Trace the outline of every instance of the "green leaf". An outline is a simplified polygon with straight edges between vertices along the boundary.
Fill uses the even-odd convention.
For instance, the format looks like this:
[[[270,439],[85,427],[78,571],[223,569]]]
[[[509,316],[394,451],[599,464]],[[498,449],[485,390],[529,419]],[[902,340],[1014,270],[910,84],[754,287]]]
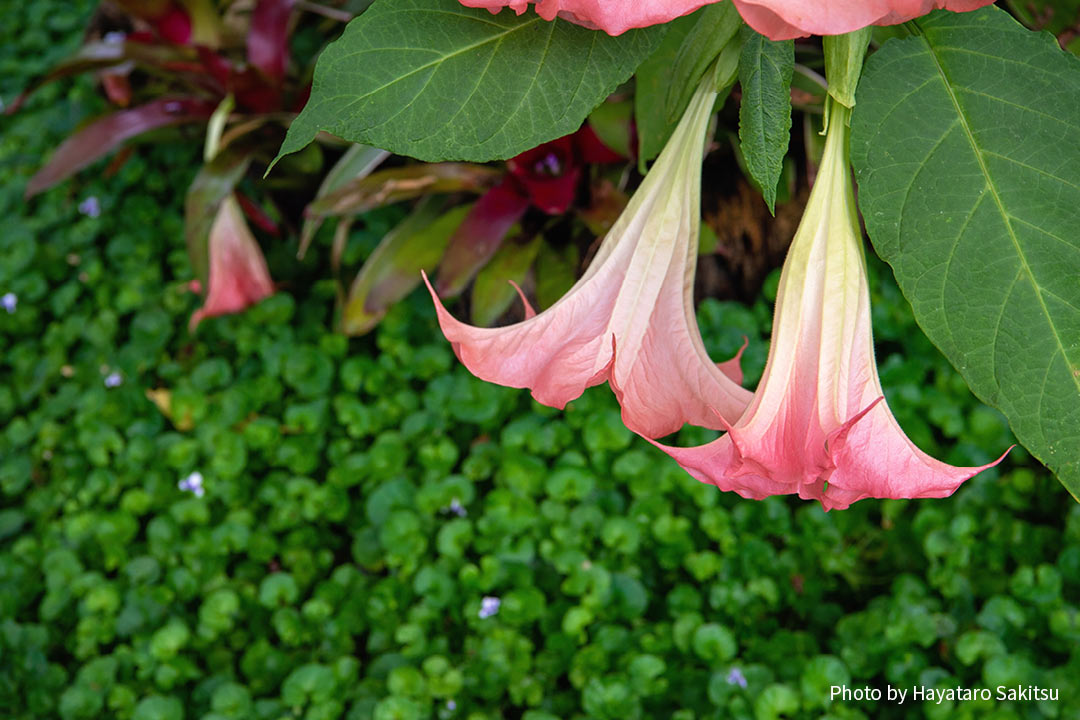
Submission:
[[[794,66],[794,45],[792,41],[774,42],[747,27],[742,30],[745,39],[739,64],[739,77],[742,88],[739,130],[740,144],[748,172],[761,189],[770,212],[774,212],[777,188],[790,138],[791,120],[790,90]]]
[[[383,150],[360,144],[351,144],[325,177],[318,190],[315,199],[316,201],[339,189],[348,182],[361,180],[371,174],[390,154]],[[298,257],[302,259],[324,220],[318,213],[306,214],[302,229]]]
[[[575,245],[568,245],[561,249],[554,248],[549,243],[543,243],[538,252],[536,266],[536,292],[538,311],[543,310],[551,306],[571,288],[576,280],[579,261],[579,251]]]
[[[185,233],[188,252],[196,275],[206,287],[209,269],[208,252],[208,241],[209,233],[222,202],[229,196],[245,174],[251,162],[251,155],[241,152],[226,151],[221,153],[212,161],[202,166],[189,188],[185,200]]]
[[[452,234],[461,223],[471,205],[458,206],[439,216],[440,199],[429,198],[421,202],[412,214],[385,236],[361,269],[351,286],[343,313],[342,323],[344,332],[350,335],[361,335],[373,329],[385,315],[389,307],[407,295],[421,282],[420,270],[431,272],[441,259]]]
[[[490,261],[477,275],[472,288],[472,319],[474,324],[481,327],[489,327],[505,312],[509,309],[518,297],[517,291],[509,281],[522,284],[528,271],[536,259],[542,240],[541,235],[536,235],[529,241],[521,243],[511,241],[503,244]]]
[[[673,124],[678,123],[702,77],[708,68],[729,42],[735,40],[743,24],[740,16],[733,3],[720,3],[707,6],[700,10],[694,23],[675,56],[671,68],[671,77],[675,80],[667,85],[665,108],[667,122]]]
[[[644,174],[645,162],[657,156],[674,130],[678,120],[668,121],[666,109],[666,100],[668,88],[673,82],[672,66],[685,40],[693,28],[699,12],[672,20],[668,25],[668,30],[659,46],[637,69],[634,102],[634,115],[639,140],[638,145],[640,169]]]
[[[919,36],[890,41],[867,61],[853,117],[852,157],[859,183],[859,202],[877,252],[890,263],[920,325],[966,379],[974,393],[1006,414],[1019,440],[1056,473],[1075,498],[1080,495],[1080,211],[1080,60],[1061,51],[1050,36],[1026,31],[1002,11],[990,7],[968,14],[937,13],[916,21]]]
[[[366,12],[348,25],[342,37],[327,47],[317,63],[310,102],[292,124],[278,157],[296,151],[312,141],[319,130],[427,161],[460,159],[480,162],[508,158],[537,145],[575,131],[589,113],[626,79],[661,39],[662,27],[632,30],[616,38],[560,20],[546,22],[533,13],[518,15],[463,7],[457,0],[377,0]]]

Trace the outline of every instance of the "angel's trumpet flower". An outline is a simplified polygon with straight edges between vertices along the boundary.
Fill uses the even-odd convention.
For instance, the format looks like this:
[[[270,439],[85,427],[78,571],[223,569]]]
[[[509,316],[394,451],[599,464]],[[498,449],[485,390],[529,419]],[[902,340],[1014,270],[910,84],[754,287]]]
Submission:
[[[832,101],[824,157],[801,222],[787,256],[780,279],[771,346],[764,373],[750,405],[738,422],[724,425],[729,432],[710,444],[691,448],[660,447],[697,479],[757,500],[770,495],[797,493],[801,498],[819,500],[826,509],[842,509],[863,498],[917,498],[949,496],[965,480],[994,463],[980,467],[954,467],[926,455],[906,437],[884,400],[876,366],[871,331],[870,303],[861,236],[849,172],[848,143],[850,109]]]
[[[692,297],[700,219],[700,179],[704,137],[716,95],[712,74],[708,72],[672,137],[618,220],[604,239],[587,271],[565,296],[548,309],[512,326],[490,329],[461,324],[446,311],[432,289],[440,324],[460,360],[479,378],[507,386],[530,388],[536,401],[560,409],[589,387],[609,380],[618,389],[625,425],[647,437],[661,437],[690,423],[719,429],[724,421],[735,422],[752,395],[738,385],[737,362],[722,369],[709,360],[696,323]]]

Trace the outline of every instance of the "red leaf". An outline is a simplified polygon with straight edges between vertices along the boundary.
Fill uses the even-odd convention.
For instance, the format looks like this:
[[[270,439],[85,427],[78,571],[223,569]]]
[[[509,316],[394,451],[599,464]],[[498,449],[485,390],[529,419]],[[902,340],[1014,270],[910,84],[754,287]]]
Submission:
[[[102,86],[109,100],[115,105],[126,108],[130,105],[132,98],[132,90],[130,82],[126,74],[114,72],[106,72],[101,75],[101,80]]]
[[[132,61],[141,65],[154,66],[165,66],[173,62],[182,62],[184,58],[192,57],[190,49],[171,46],[148,44],[136,41],[135,35],[129,35],[126,42],[92,42],[83,46],[75,53],[53,67],[48,73],[36,80],[7,107],[4,113],[9,115],[18,111],[29,95],[42,86],[60,78],[96,70],[118,66]]]
[[[294,0],[258,0],[251,16],[251,25],[247,40],[247,51],[249,63],[260,70],[269,78],[278,81],[284,78],[289,58],[289,37],[288,28]]]
[[[187,44],[192,38],[192,20],[184,8],[173,5],[159,18],[155,22],[157,31],[163,39],[178,44]]]
[[[602,141],[587,121],[573,136],[578,152],[585,163],[616,163],[625,161],[625,157],[609,147]]]
[[[60,145],[49,161],[29,182],[25,194],[28,198],[69,177],[110,152],[131,138],[153,129],[174,125],[205,120],[214,112],[215,104],[200,99],[186,98],[163,98],[138,107],[113,113],[100,118],[77,132]]]
[[[522,195],[512,183],[505,181],[483,195],[476,203],[451,237],[447,251],[440,266],[437,283],[439,294],[445,297],[460,293],[481,267],[495,254],[510,228],[522,217],[529,205],[529,199]]]
[[[280,229],[277,223],[256,203],[245,194],[241,192],[237,191],[235,195],[244,214],[253,224],[265,232],[276,236],[280,236]]]

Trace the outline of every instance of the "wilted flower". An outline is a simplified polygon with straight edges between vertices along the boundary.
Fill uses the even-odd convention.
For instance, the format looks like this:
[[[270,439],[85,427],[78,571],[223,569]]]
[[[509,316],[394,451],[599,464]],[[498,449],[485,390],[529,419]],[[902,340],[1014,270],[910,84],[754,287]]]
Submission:
[[[89,196],[78,204],[78,212],[91,218],[96,218],[100,216],[101,210],[99,199],[95,196]]]
[[[870,321],[870,303],[861,236],[850,179],[847,147],[849,108],[831,102],[828,136],[823,160],[804,215],[787,256],[780,280],[769,356],[760,384],[746,413],[718,440],[695,449],[659,446],[699,480],[756,500],[775,494],[797,493],[803,499],[818,499],[826,509],[846,507],[866,497],[893,498],[948,497],[965,480],[988,466],[956,467],[940,462],[921,451],[906,437],[884,400],[875,362]]]
[[[7,313],[12,314],[17,310],[18,299],[15,293],[9,292],[3,295],[0,299],[0,305],[5,309]]]
[[[495,615],[498,612],[501,605],[501,601],[498,597],[486,596],[482,598],[480,609],[478,613],[479,618],[485,619]]]
[[[737,9],[744,20],[758,32],[774,40],[782,40],[811,35],[837,35],[850,32],[872,25],[891,25],[905,22],[940,8],[961,12],[973,10],[991,4],[994,0],[734,0]]]
[[[203,477],[200,472],[196,471],[183,478],[178,484],[178,488],[183,491],[192,493],[197,497],[203,497],[205,491],[203,485]]]
[[[738,361],[719,367],[709,360],[697,326],[692,297],[700,219],[700,170],[703,157],[703,139],[716,95],[711,78],[706,77],[666,147],[602,243],[586,272],[564,297],[539,315],[526,306],[527,320],[504,328],[477,328],[459,322],[446,311],[432,289],[440,325],[460,360],[478,377],[507,386],[531,388],[535,400],[560,409],[588,388],[608,380],[619,396],[625,425],[646,437],[659,437],[681,428],[685,422],[717,428],[723,427],[717,412],[730,423],[739,417],[751,394],[739,386]]]
[[[107,375],[104,379],[104,385],[108,388],[114,388],[119,386],[122,384],[123,380],[121,373],[114,371]]]
[[[264,257],[244,218],[239,204],[231,194],[223,201],[209,233],[208,243],[209,271],[207,295],[202,307],[192,315],[189,326],[193,331],[202,318],[239,312],[273,294],[274,288]]]

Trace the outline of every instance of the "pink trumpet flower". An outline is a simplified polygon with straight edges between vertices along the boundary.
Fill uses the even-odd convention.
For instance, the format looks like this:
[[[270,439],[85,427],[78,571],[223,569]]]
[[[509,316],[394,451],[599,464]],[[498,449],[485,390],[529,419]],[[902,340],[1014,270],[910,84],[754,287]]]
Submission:
[[[207,294],[203,306],[191,316],[189,328],[192,332],[203,318],[240,312],[274,293],[274,288],[265,259],[245,220],[242,210],[234,195],[229,195],[222,203],[209,233],[208,244],[209,266]]]
[[[557,17],[589,28],[602,30],[611,35],[618,35],[632,28],[638,28],[664,23],[694,11],[717,0],[460,0],[466,7],[485,8],[495,14],[507,6],[520,15],[527,9],[530,3],[535,3],[537,13],[545,20],[552,20]]]
[[[727,434],[701,447],[679,448],[658,445],[698,480],[755,500],[771,495],[796,493],[803,499],[818,499],[825,509],[842,509],[866,497],[891,498],[945,497],[954,492],[963,481],[1004,458],[982,467],[955,467],[936,460],[919,450],[905,435],[885,402],[876,367],[871,331],[870,303],[861,236],[849,173],[848,142],[850,109],[832,102],[824,157],[803,217],[785,261],[779,285],[771,346],[764,373],[749,408],[735,424],[724,423]]]
[[[716,95],[709,76],[696,93],[671,139],[602,243],[586,272],[563,298],[541,314],[532,314],[520,323],[500,328],[477,328],[457,321],[446,311],[428,282],[442,330],[462,362],[479,378],[511,387],[531,388],[535,400],[560,409],[591,386],[610,380],[619,395],[625,425],[646,437],[659,437],[681,428],[685,422],[717,428],[739,417],[752,395],[738,385],[738,360],[718,366],[709,360],[696,323],[692,296],[700,218],[700,170],[703,157],[703,140]]]
[[[990,4],[994,0],[733,0],[742,18],[758,32],[774,40],[784,40],[810,35],[837,35],[850,32],[872,25],[892,25],[902,23],[924,15],[936,9],[945,9],[960,12],[971,11]]]
[[[872,25],[891,25],[905,22],[940,8],[961,12],[974,10],[989,4],[994,0],[733,0],[742,18],[758,32],[774,40],[782,40],[811,35],[836,35],[850,32]],[[508,6],[520,16],[532,3],[540,16],[547,21],[558,17],[592,29],[602,30],[611,35],[618,35],[630,29],[665,23],[720,0],[460,0],[464,6],[489,9],[493,14]]]

